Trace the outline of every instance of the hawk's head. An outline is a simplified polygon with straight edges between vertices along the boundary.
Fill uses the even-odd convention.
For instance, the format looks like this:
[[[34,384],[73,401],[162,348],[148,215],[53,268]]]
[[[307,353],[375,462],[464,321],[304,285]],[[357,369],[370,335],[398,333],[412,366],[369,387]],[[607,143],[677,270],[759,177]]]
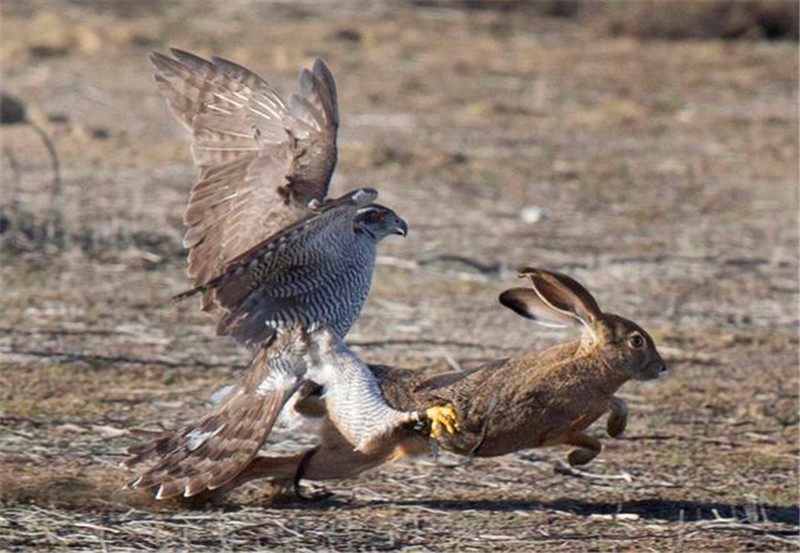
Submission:
[[[407,223],[392,210],[384,206],[377,204],[371,204],[358,210],[354,222],[354,229],[356,233],[364,233],[378,241],[391,234],[407,235],[408,229]]]

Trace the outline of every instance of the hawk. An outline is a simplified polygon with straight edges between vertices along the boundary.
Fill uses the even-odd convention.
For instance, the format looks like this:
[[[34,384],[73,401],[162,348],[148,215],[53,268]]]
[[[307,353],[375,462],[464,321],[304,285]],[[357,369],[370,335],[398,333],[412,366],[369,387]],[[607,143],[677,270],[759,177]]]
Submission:
[[[133,487],[159,487],[159,498],[217,488],[236,475],[260,449],[284,404],[304,381],[322,385],[360,372],[344,370],[356,365],[367,380],[374,378],[359,359],[340,342],[355,321],[369,293],[379,241],[392,234],[407,235],[407,223],[392,210],[375,202],[378,192],[364,187],[332,200],[326,196],[337,159],[336,138],[339,121],[336,86],[330,70],[320,58],[300,73],[299,90],[286,102],[264,79],[240,65],[216,57],[209,60],[172,48],[172,57],[153,52],[154,77],[173,115],[190,131],[192,154],[200,176],[192,187],[184,218],[184,244],[188,251],[187,273],[195,286],[177,298],[202,294],[202,308],[214,318],[218,335],[228,335],[257,353],[236,388],[243,393],[229,397],[210,414],[171,436],[161,436],[141,449],[130,463],[158,457],[159,463],[134,482]],[[361,435],[346,423],[361,406],[378,403],[389,410],[376,384],[351,387],[356,398],[329,407],[342,414],[343,431],[358,448],[372,440],[368,431]],[[334,358],[323,365],[340,374],[308,369],[315,365],[303,351],[315,341],[308,336],[308,327],[319,327]],[[453,428],[453,408],[435,406],[421,413],[404,414],[402,422],[430,418],[432,432]],[[242,441],[245,454],[203,459],[204,448],[222,438]],[[387,415],[385,431],[399,421]]]
[[[187,273],[195,287],[179,297],[202,293],[202,307],[216,319],[218,335],[229,335],[244,344],[255,348],[269,338],[274,329],[297,321],[306,324],[323,321],[343,337],[356,319],[369,292],[378,242],[391,234],[407,235],[407,224],[393,210],[373,202],[379,193],[369,188],[358,189],[336,199],[327,199],[330,180],[337,160],[336,137],[339,121],[336,87],[331,72],[321,59],[300,73],[299,89],[287,104],[268,83],[254,73],[234,63],[216,57],[209,61],[173,48],[171,57],[152,53],[156,81],[173,115],[191,131],[193,157],[200,176],[192,188],[184,217],[184,244],[188,251]]]

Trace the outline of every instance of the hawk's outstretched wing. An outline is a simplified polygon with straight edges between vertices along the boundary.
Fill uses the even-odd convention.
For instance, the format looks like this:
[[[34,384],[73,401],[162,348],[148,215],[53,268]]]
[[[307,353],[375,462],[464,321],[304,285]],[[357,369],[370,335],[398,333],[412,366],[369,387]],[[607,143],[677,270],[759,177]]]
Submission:
[[[325,200],[337,157],[336,135],[339,124],[336,88],[331,73],[323,61],[317,59],[312,69],[302,69],[298,91],[287,105],[268,83],[252,72],[234,63],[216,57],[209,61],[173,48],[171,58],[155,52],[150,58],[156,69],[155,78],[172,112],[192,133],[192,153],[200,172],[198,181],[194,184],[184,219],[188,228],[183,243],[189,249],[187,273],[200,286],[219,274],[229,262],[285,227],[309,215],[308,202]]]

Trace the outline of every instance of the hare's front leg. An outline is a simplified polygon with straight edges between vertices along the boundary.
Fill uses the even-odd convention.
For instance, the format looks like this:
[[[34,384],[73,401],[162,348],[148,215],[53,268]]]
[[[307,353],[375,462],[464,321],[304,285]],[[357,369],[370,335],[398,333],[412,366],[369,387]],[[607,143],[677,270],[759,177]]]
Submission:
[[[625,401],[615,396],[610,400],[610,414],[607,420],[606,428],[608,435],[615,438],[621,436],[627,425],[628,413],[628,409]]]
[[[581,432],[572,432],[563,439],[563,443],[578,446],[578,448],[570,451],[567,458],[570,465],[574,466],[586,464],[596,457],[602,450],[602,445],[600,441],[595,438]]]

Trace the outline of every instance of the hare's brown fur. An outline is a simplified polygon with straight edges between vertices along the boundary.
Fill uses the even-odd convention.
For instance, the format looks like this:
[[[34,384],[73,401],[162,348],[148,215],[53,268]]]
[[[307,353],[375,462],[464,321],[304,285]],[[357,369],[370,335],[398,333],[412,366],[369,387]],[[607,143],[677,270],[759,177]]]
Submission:
[[[491,362],[466,375],[450,374],[425,378],[413,387],[405,371],[377,368],[384,395],[392,405],[424,405],[425,400],[454,404],[462,429],[458,439],[442,438],[442,445],[459,453],[467,453],[475,447],[475,455],[489,457],[529,448],[564,443],[565,435],[585,429],[607,411],[613,394],[629,378],[605,367],[596,368],[578,340],[551,348],[543,352],[527,353],[508,359]]]

